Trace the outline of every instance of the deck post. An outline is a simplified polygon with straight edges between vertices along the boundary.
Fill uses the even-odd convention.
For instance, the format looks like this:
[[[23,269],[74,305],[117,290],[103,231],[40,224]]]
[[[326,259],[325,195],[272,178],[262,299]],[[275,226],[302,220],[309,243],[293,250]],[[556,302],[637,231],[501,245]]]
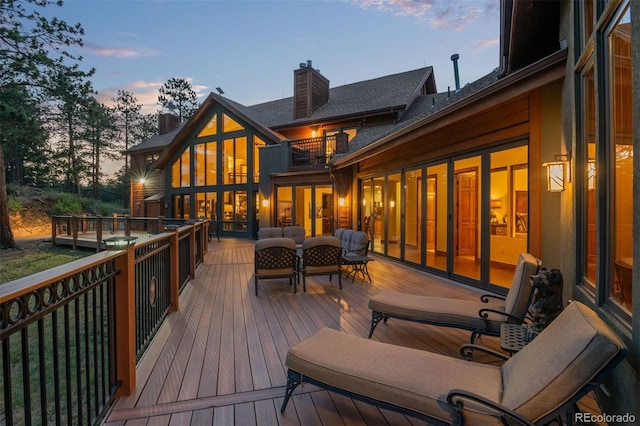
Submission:
[[[78,230],[78,217],[74,215],[71,220],[72,228],[72,250],[77,250]]]
[[[103,222],[102,220],[102,216],[98,215],[96,217],[96,239],[97,243],[96,248],[96,252],[100,252],[102,249],[102,226]]]
[[[189,236],[190,240],[190,278],[195,280],[195,269],[197,260],[196,257],[196,224],[192,224],[190,228],[190,232]]]
[[[125,236],[130,236],[131,234],[131,222],[129,214],[124,216],[125,224]]]
[[[56,245],[57,227],[57,223],[58,221],[56,216],[52,216],[51,218],[52,222],[51,221],[52,225],[51,231],[52,233],[52,245],[54,246]]]
[[[130,395],[136,386],[136,337],[135,333],[136,327],[135,296],[135,245],[130,245],[116,260],[116,267],[119,271],[116,280],[115,315],[116,323],[116,331],[115,335],[117,351],[116,355],[117,363],[117,378],[121,383],[117,393],[121,396]]]
[[[180,285],[179,280],[179,228],[177,228],[172,233],[170,239],[171,243],[170,250],[170,261],[171,265],[170,270],[170,307],[169,311],[179,311],[179,289]]]

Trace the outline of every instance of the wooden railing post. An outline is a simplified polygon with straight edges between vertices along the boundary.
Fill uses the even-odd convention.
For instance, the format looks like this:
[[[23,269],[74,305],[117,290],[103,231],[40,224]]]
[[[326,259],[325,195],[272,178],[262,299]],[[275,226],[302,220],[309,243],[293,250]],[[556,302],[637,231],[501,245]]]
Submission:
[[[78,231],[78,217],[74,215],[71,220],[72,228],[72,249],[75,250],[77,249]]]
[[[118,229],[117,217],[117,213],[113,213],[113,221],[112,225],[111,234],[113,234],[117,233]]]
[[[51,221],[52,219],[52,226],[51,230],[52,234],[52,245],[54,246],[56,245],[57,227],[57,218],[56,216],[52,216]]]
[[[102,235],[102,226],[103,222],[102,220],[102,216],[98,215],[96,218],[96,238],[97,242],[96,251],[99,252],[101,251],[101,246],[103,238]]]
[[[202,249],[203,261],[204,259],[204,255],[208,252],[209,236],[209,228],[210,222],[211,221],[207,220],[203,222]]]
[[[117,379],[122,381],[118,391],[121,396],[130,395],[135,388],[136,384],[136,337],[135,332],[136,328],[135,295],[135,246],[131,245],[116,260],[116,267],[119,271],[116,280],[116,294],[115,301],[116,331],[115,335],[117,351],[116,355],[117,361]]]
[[[129,214],[124,216],[125,222],[125,236],[130,236],[131,234],[131,222]]]
[[[171,306],[169,310],[171,312],[179,310],[179,289],[180,285],[179,280],[179,228],[176,228],[171,235],[170,260],[171,265],[170,270],[170,302]]]
[[[189,246],[190,248],[190,278],[195,280],[195,271],[197,259],[196,258],[196,225],[194,224],[190,226],[190,236],[189,234],[190,242]]]

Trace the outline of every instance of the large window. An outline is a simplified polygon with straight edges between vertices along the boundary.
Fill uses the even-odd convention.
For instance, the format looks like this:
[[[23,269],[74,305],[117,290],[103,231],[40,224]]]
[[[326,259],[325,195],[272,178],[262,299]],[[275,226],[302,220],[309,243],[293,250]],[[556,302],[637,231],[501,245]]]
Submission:
[[[189,187],[191,183],[190,182],[190,149],[191,148],[187,147],[180,156],[173,164],[171,170],[172,175],[171,176],[172,187],[176,188],[183,187]]]
[[[217,167],[216,142],[209,142],[194,145],[194,164],[195,186],[216,185],[216,173]]]
[[[582,65],[577,77],[580,88],[576,105],[580,105],[579,148],[581,167],[580,210],[582,251],[578,255],[584,287],[596,296],[598,303],[614,307],[624,317],[632,312],[631,288],[631,273],[633,262],[633,145],[631,23],[628,2],[610,2],[605,5],[607,20],[594,18],[597,11],[590,2],[582,6],[582,31],[592,28],[592,34],[584,34],[584,39],[593,40],[593,49],[589,43],[577,60]],[[593,33],[600,33],[605,37],[594,37]],[[605,59],[601,62],[596,60],[599,56]]]
[[[224,169],[223,180],[223,184],[232,184],[247,183],[247,137],[244,136],[236,138],[226,139],[223,142],[223,171]]]
[[[632,242],[633,226],[633,136],[631,58],[631,31],[630,12],[628,8],[609,33],[609,49],[608,54],[610,78],[608,82],[610,86],[607,92],[612,95],[609,122],[612,127],[608,132],[610,138],[607,144],[607,149],[614,160],[611,175],[614,190],[609,193],[613,196],[613,207],[612,218],[614,224],[611,245],[612,260],[614,265],[615,285],[609,287],[609,294],[612,299],[622,304],[625,309],[631,310],[631,271],[633,260]]]

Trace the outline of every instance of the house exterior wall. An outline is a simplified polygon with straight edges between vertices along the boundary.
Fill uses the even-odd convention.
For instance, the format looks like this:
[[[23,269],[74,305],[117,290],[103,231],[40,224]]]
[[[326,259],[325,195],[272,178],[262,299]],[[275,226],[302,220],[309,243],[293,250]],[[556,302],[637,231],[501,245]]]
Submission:
[[[593,288],[583,275],[586,267],[582,250],[586,242],[581,235],[584,231],[584,202],[581,198],[581,190],[586,184],[586,166],[584,158],[574,156],[572,164],[572,181],[561,194],[558,218],[560,224],[559,255],[558,260],[563,273],[566,298],[578,300],[593,308],[628,346],[629,354],[604,382],[609,392],[603,392],[599,387],[595,390],[602,412],[611,415],[633,414],[636,423],[640,417],[640,316],[638,310],[640,303],[640,270],[637,259],[640,252],[640,227],[634,223],[631,239],[634,253],[632,313],[625,313],[610,302],[609,288],[614,285],[615,275],[609,263],[612,255],[611,235],[617,233],[608,226],[618,204],[612,205],[615,201],[613,175],[609,169],[614,163],[611,158],[607,161],[597,154],[596,173],[607,177],[597,180],[596,227],[600,229],[596,236],[597,262],[596,271],[597,281]],[[561,2],[560,34],[567,39],[571,53],[566,65],[566,78],[562,90],[562,137],[554,146],[557,153],[569,151],[576,153],[584,152],[586,136],[581,135],[581,114],[585,104],[581,83],[582,72],[589,67],[590,54],[594,56],[596,131],[595,144],[605,144],[613,137],[610,102],[614,94],[609,89],[611,67],[607,54],[607,28],[630,3],[631,15],[637,17],[640,10],[638,2],[595,2]],[[640,138],[640,37],[640,21],[631,19],[631,52],[633,115],[633,149],[636,154],[633,160],[633,219],[640,217],[640,162],[637,157]],[[595,6],[594,31],[591,40],[581,40],[581,9],[586,5]],[[582,47],[590,43],[589,49]]]

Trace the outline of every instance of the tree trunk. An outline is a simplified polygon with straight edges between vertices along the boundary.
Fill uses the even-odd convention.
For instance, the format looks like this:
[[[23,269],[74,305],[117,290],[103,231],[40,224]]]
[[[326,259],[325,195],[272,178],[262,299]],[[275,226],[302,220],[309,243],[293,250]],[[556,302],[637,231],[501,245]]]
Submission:
[[[6,188],[6,178],[4,158],[3,145],[0,140],[0,248],[15,248],[16,246],[11,229],[9,218],[8,205],[8,198]]]

